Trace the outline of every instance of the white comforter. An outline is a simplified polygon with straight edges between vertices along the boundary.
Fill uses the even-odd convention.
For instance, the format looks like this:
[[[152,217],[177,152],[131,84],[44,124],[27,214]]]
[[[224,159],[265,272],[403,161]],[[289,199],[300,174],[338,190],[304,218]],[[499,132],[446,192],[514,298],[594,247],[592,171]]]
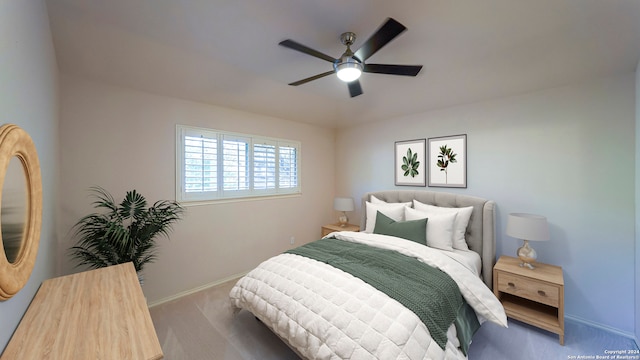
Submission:
[[[251,312],[304,357],[313,359],[465,359],[464,354],[460,351],[455,326],[450,327],[447,334],[448,340],[444,350],[432,339],[427,328],[414,313],[390,297],[351,275],[324,263],[293,254],[281,254],[264,262],[237,282],[230,294],[232,304],[238,309],[243,308]],[[354,232],[339,232],[330,235],[342,240],[361,243],[382,248],[395,250],[418,259],[447,273],[456,281],[465,299],[474,309],[481,323],[488,320],[506,327],[507,323],[503,307],[477,275],[442,252],[413,242],[389,236]]]

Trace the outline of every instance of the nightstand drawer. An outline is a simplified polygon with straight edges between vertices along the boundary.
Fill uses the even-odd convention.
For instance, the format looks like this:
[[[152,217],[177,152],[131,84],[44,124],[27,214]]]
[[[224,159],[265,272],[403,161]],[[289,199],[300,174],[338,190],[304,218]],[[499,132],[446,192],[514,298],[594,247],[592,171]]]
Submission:
[[[339,224],[330,224],[322,227],[322,231],[321,233],[322,237],[323,237],[333,232],[340,231],[350,231],[359,232],[361,228],[357,225],[349,224],[344,225],[346,226],[342,226]]]
[[[558,307],[559,301],[559,289],[558,287],[522,277],[512,275],[506,273],[498,272],[498,290],[507,293],[551,306]]]

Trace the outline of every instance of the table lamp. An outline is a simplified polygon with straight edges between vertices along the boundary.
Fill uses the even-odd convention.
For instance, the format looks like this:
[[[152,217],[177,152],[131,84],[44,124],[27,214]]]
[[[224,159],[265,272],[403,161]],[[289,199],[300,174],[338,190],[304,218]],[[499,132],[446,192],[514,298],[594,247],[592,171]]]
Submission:
[[[515,238],[523,239],[524,243],[517,251],[517,255],[522,262],[520,266],[531,269],[535,268],[534,264],[537,258],[537,254],[535,250],[529,246],[529,241],[545,241],[549,240],[549,231],[546,217],[538,215],[522,213],[511,213],[508,217],[506,232],[507,235]]]
[[[353,198],[345,198],[335,197],[334,200],[334,209],[337,211],[342,211],[342,214],[338,218],[338,222],[340,226],[345,227],[348,222],[348,218],[346,214],[347,211],[354,211],[354,202]]]

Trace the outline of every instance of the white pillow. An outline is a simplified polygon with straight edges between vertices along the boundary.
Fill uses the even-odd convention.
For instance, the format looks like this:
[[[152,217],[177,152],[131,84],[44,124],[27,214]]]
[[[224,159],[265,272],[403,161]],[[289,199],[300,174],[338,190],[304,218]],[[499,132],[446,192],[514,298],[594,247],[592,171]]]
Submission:
[[[412,208],[404,207],[405,217],[407,221],[427,218],[426,233],[426,240],[427,246],[443,250],[452,251],[453,249],[453,242],[452,244],[454,223],[458,213],[448,213],[433,215],[428,215],[424,212]]]
[[[426,213],[429,215],[433,215],[450,213],[454,213],[458,214],[454,223],[453,244],[453,249],[464,250],[469,250],[465,236],[467,227],[473,210],[473,206],[460,208],[440,207],[422,203],[416,200],[413,200],[413,205],[415,209]]]
[[[389,203],[379,199],[373,195],[371,195],[371,203],[376,204],[402,204],[408,207],[410,207],[412,206],[412,202],[394,203]]]
[[[365,205],[366,207],[366,221],[365,228],[364,232],[368,233],[372,233],[375,227],[376,219],[377,212],[379,211],[395,221],[403,221],[404,215],[404,209],[407,205],[400,203],[380,203],[374,204],[367,201]]]

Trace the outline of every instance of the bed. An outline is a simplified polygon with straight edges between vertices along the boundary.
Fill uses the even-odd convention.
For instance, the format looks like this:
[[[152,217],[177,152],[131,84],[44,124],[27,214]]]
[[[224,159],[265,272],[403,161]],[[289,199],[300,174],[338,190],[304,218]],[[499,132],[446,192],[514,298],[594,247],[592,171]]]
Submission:
[[[505,311],[491,291],[493,266],[495,261],[495,202],[467,195],[426,191],[391,190],[367,193],[362,198],[361,232],[335,232],[322,239],[268,259],[238,281],[229,294],[235,310],[245,309],[252,313],[304,359],[465,359],[472,335],[483,322],[488,321],[507,327]]]

